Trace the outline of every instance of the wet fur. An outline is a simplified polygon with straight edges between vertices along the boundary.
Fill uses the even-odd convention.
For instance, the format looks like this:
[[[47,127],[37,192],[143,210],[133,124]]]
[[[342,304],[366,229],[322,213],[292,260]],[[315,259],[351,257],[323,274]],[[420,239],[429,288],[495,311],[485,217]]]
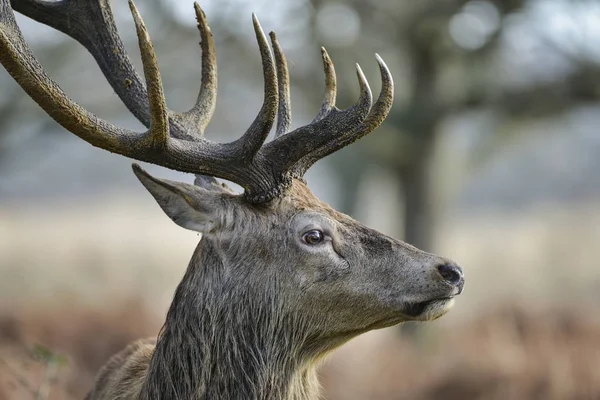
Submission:
[[[218,211],[218,221],[210,220],[219,229],[203,236],[178,287],[156,344],[148,340],[134,343],[115,356],[103,367],[87,400],[230,399],[314,400],[320,398],[315,368],[325,355],[351,338],[368,330],[394,325],[408,318],[400,312],[397,288],[389,282],[408,280],[407,294],[433,296],[449,291],[439,278],[419,266],[440,263],[439,258],[365,227],[318,200],[302,182],[295,181],[287,195],[266,205],[250,205],[241,197],[223,193],[209,196],[216,203],[209,207]],[[306,255],[305,260],[295,254],[288,222],[307,212],[334,224],[335,253],[343,256],[321,264],[319,256]],[[191,205],[206,192],[178,184]],[[158,199],[168,214],[174,199]],[[445,312],[441,305],[426,317],[437,318]]]

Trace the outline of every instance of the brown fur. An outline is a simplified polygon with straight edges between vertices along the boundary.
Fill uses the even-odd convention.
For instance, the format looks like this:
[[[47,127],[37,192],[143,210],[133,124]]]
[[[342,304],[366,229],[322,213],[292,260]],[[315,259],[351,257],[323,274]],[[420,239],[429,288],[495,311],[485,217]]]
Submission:
[[[146,377],[149,363],[155,348],[156,342],[155,338],[150,338],[137,341],[129,345],[122,351],[112,356],[106,364],[101,369],[94,384],[94,389],[86,396],[86,400],[99,399],[134,399],[138,397],[143,383]]]

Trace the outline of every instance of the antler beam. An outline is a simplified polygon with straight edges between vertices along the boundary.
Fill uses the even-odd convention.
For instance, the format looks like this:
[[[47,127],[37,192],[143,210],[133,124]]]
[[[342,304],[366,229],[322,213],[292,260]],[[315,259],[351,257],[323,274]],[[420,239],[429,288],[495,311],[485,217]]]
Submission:
[[[393,85],[391,76],[384,62],[378,57],[383,83],[381,94],[373,107],[371,91],[362,71],[357,64],[360,95],[355,105],[343,111],[335,107],[336,82],[333,64],[323,48],[322,53],[326,82],[325,98],[318,114],[312,123],[288,133],[291,123],[289,76],[285,56],[275,36],[271,33],[275,59],[257,18],[253,16],[254,27],[262,60],[264,80],[264,102],[254,122],[240,138],[230,143],[217,143],[206,140],[202,135],[215,108],[217,81],[216,58],[212,36],[204,14],[198,4],[194,4],[202,43],[202,75],[199,94],[195,106],[186,113],[176,113],[167,108],[155,53],[147,29],[133,2],[129,1],[135,24],[143,63],[146,88],[132,66],[118,35],[108,0],[63,0],[51,2],[36,0],[13,0],[14,8],[39,21],[62,31],[82,43],[98,62],[105,76],[125,104],[139,120],[149,128],[146,132],[140,133],[120,128],[96,117],[68,98],[56,83],[48,77],[25,41],[16,23],[9,0],[0,0],[0,62],[31,97],[54,119],[65,128],[95,146],[129,157],[181,171],[227,179],[241,185],[248,201],[259,203],[267,202],[280,195],[293,178],[300,178],[309,167],[319,159],[351,143],[375,129],[389,113],[393,98]],[[277,124],[275,140],[263,146],[276,118]],[[200,183],[213,182],[209,179],[198,179]]]

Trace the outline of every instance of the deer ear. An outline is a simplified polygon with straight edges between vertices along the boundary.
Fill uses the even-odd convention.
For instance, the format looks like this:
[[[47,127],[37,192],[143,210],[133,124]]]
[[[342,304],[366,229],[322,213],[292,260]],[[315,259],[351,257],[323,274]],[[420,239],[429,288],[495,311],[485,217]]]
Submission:
[[[177,224],[185,228],[205,234],[213,232],[218,228],[220,195],[219,192],[207,190],[193,185],[155,178],[142,169],[138,164],[132,164],[133,171],[136,176],[144,186],[152,195],[166,214]]]

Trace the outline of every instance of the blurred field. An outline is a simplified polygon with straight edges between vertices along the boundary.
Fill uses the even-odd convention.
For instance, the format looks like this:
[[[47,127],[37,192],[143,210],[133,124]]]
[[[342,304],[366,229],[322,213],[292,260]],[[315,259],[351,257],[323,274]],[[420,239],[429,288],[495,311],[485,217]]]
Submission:
[[[568,309],[540,311],[518,307],[495,307],[486,313],[451,328],[446,326],[425,333],[416,343],[398,337],[390,330],[359,339],[342,349],[322,370],[322,381],[327,399],[483,399],[600,399],[600,320],[581,310]],[[89,387],[97,370],[109,356],[137,337],[150,335],[158,329],[158,320],[151,318],[135,301],[121,304],[121,311],[107,312],[71,309],[66,315],[60,308],[34,311],[6,312],[0,319],[0,350],[1,360],[0,399],[30,399],[44,381],[50,388],[48,399],[82,399]],[[51,377],[45,377],[46,362],[33,357],[30,349],[33,343],[40,343],[68,357],[68,363],[59,367]]]
[[[360,217],[361,222],[396,237],[402,231],[417,245],[458,261],[466,272],[466,288],[447,317],[421,327],[413,340],[394,329],[369,333],[340,348],[322,368],[322,383],[328,400],[496,400],[600,400],[600,181],[598,172],[600,107],[600,1],[543,0],[353,0],[314,0],[269,2],[228,0],[202,0],[219,51],[219,100],[206,137],[219,141],[231,141],[245,131],[261,106],[263,80],[250,22],[250,12],[257,12],[266,30],[276,31],[290,63],[294,128],[312,119],[322,100],[323,74],[318,48],[325,45],[337,66],[339,107],[352,105],[358,93],[352,66],[359,61],[377,94],[379,90],[374,51],[386,59],[396,83],[394,108],[378,132],[331,158],[329,167],[310,171],[308,180],[321,198]],[[172,223],[126,170],[130,160],[93,149],[52,122],[1,67],[0,72],[0,399],[70,400],[83,398],[101,364],[132,340],[158,334],[173,293],[200,238]],[[18,22],[44,67],[69,96],[99,116],[126,128],[142,129],[103,80],[93,58],[74,41],[19,16]],[[166,97],[173,110],[188,110],[196,97],[201,61],[191,2],[152,0],[140,5],[160,61]],[[134,26],[125,1],[113,1],[116,22],[139,73],[141,66]],[[177,180],[182,174],[162,170],[159,174]]]
[[[467,288],[450,314],[435,323],[426,325],[415,341],[400,337],[395,329],[368,334],[341,348],[322,369],[326,398],[340,400],[373,399],[600,399],[600,326],[598,305],[600,278],[595,245],[600,242],[600,214],[595,204],[589,203],[570,211],[549,206],[521,215],[482,215],[469,218],[455,216],[437,232],[438,251],[457,260],[466,268]],[[29,399],[43,381],[50,392],[49,399],[82,399],[99,367],[109,356],[136,338],[157,335],[174,289],[184,270],[199,237],[172,224],[148,197],[130,198],[108,195],[83,207],[55,204],[52,214],[26,206],[5,207],[0,215],[0,274],[3,278],[0,284],[0,399]],[[43,374],[49,358],[33,359],[32,349],[37,346],[67,358],[67,365],[56,365],[50,380]]]

